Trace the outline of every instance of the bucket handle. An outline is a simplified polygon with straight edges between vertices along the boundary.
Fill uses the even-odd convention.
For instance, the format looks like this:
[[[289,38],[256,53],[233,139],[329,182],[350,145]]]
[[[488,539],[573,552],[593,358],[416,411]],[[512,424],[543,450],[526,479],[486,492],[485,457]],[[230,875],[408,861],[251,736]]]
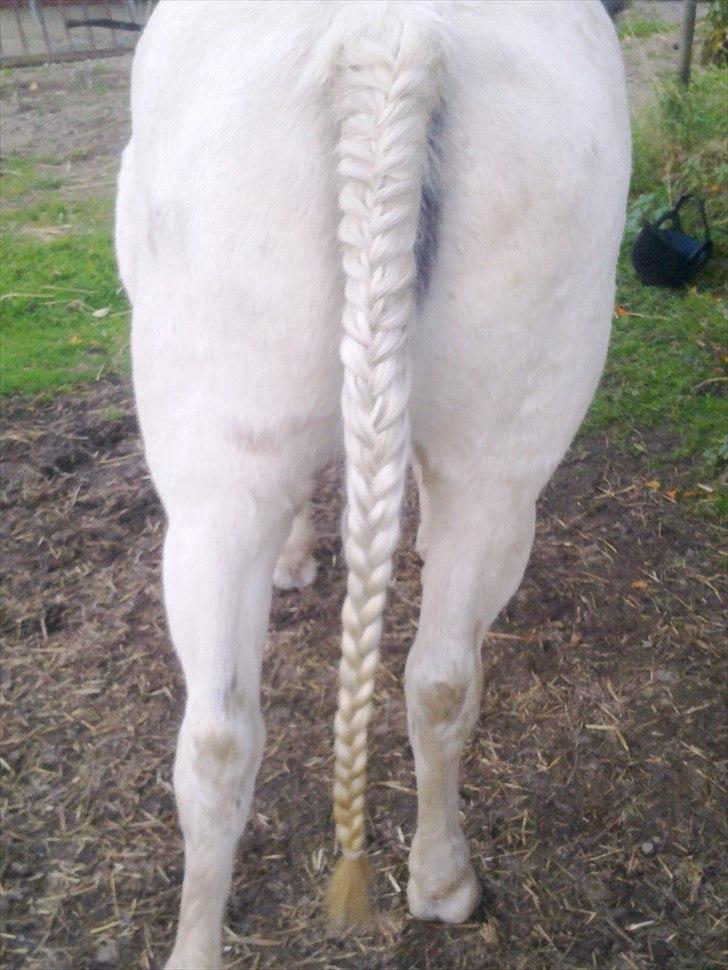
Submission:
[[[692,193],[686,193],[680,197],[674,207],[663,214],[654,224],[654,228],[659,228],[665,221],[669,219],[673,228],[682,233],[682,228],[679,217],[679,210],[687,200],[694,199],[699,211],[705,234],[704,245],[710,243],[711,239],[703,198]]]

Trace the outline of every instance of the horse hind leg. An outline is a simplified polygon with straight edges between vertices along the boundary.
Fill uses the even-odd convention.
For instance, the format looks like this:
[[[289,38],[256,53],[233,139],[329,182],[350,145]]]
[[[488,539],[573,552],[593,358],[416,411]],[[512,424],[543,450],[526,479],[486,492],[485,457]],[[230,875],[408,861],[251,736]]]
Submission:
[[[306,502],[295,517],[288,538],[276,564],[273,579],[274,585],[280,590],[300,589],[312,584],[316,579],[317,565],[313,553],[316,542],[316,535],[312,520],[311,502]]]
[[[535,512],[533,500],[506,498],[501,490],[485,488],[472,492],[431,476],[428,485],[427,555],[423,572],[423,600],[417,635],[407,660],[405,678],[409,733],[415,759],[418,796],[418,820],[410,854],[409,906],[414,917],[455,922],[466,920],[477,904],[480,892],[459,818],[458,791],[459,765],[462,751],[477,722],[482,688],[481,644],[488,627],[516,589],[522,577],[533,541]]]

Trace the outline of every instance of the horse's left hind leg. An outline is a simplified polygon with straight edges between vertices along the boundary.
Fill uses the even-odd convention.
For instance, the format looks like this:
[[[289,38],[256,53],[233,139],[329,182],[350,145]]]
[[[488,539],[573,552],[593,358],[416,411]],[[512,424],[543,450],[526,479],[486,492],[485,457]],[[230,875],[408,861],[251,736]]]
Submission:
[[[291,531],[277,562],[273,578],[274,585],[282,590],[306,587],[314,582],[317,570],[316,560],[313,555],[316,541],[316,535],[312,522],[311,502],[306,502],[294,519]]]
[[[221,966],[221,926],[229,889],[236,844],[246,822],[263,749],[264,729],[259,697],[261,659],[269,610],[273,565],[283,543],[286,518],[280,514],[280,528],[263,527],[259,510],[245,511],[230,502],[208,500],[204,508],[172,506],[169,510],[169,526],[164,549],[164,592],[170,631],[185,674],[187,701],[178,740],[174,776],[176,798],[185,847],[185,870],[178,931],[174,951],[167,966],[171,970],[213,969]]]

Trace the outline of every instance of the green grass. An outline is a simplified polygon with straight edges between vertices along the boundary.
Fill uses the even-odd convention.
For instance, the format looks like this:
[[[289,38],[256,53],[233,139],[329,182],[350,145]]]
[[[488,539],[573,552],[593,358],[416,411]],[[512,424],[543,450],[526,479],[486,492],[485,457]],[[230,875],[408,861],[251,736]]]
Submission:
[[[686,89],[673,80],[659,84],[656,100],[644,108],[633,124],[633,174],[631,190],[632,197],[636,198],[645,193],[655,193],[658,203],[687,189],[700,189],[711,197],[710,204],[716,222],[725,230],[727,224],[728,208],[725,192],[728,170],[725,136],[726,116],[728,112],[728,71],[723,67],[692,71],[690,86]]]
[[[655,34],[662,33],[675,29],[675,25],[667,22],[659,18],[648,18],[637,15],[627,15],[617,23],[617,33],[620,39],[624,40],[632,37],[641,38],[647,37]]]
[[[63,181],[61,173],[53,170],[53,164],[49,159],[43,159],[10,158],[3,161],[2,178],[0,185],[0,195],[4,208],[14,205],[32,196],[61,188]]]
[[[656,100],[634,123],[634,170],[625,238],[619,263],[617,301],[620,315],[616,317],[606,372],[585,426],[585,433],[606,432],[620,445],[644,450],[643,432],[658,432],[669,445],[668,452],[647,453],[646,458],[656,477],[675,459],[689,459],[698,495],[708,496],[708,507],[726,509],[725,474],[728,457],[728,358],[726,310],[726,266],[728,227],[727,165],[724,138],[728,71],[712,68],[695,74],[687,91],[672,84],[663,85]],[[682,192],[697,191],[705,196],[715,245],[712,261],[690,289],[675,291],[641,285],[635,275],[628,255],[643,218],[652,218],[671,205]],[[698,218],[686,216],[685,227],[699,234]]]
[[[0,393],[53,391],[112,374],[128,372],[127,350],[128,310],[124,296],[120,293],[110,233],[112,202],[106,199],[73,200],[62,197],[63,173],[59,167],[40,159],[8,159],[3,162],[0,246]]]

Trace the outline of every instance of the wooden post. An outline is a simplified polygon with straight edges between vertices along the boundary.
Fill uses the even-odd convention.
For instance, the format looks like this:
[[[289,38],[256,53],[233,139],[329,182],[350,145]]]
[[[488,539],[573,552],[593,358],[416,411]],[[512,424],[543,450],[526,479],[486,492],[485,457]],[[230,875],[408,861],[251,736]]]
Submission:
[[[679,77],[682,84],[687,86],[689,81],[692,49],[697,7],[697,0],[686,0],[682,23],[680,43],[680,58]]]

